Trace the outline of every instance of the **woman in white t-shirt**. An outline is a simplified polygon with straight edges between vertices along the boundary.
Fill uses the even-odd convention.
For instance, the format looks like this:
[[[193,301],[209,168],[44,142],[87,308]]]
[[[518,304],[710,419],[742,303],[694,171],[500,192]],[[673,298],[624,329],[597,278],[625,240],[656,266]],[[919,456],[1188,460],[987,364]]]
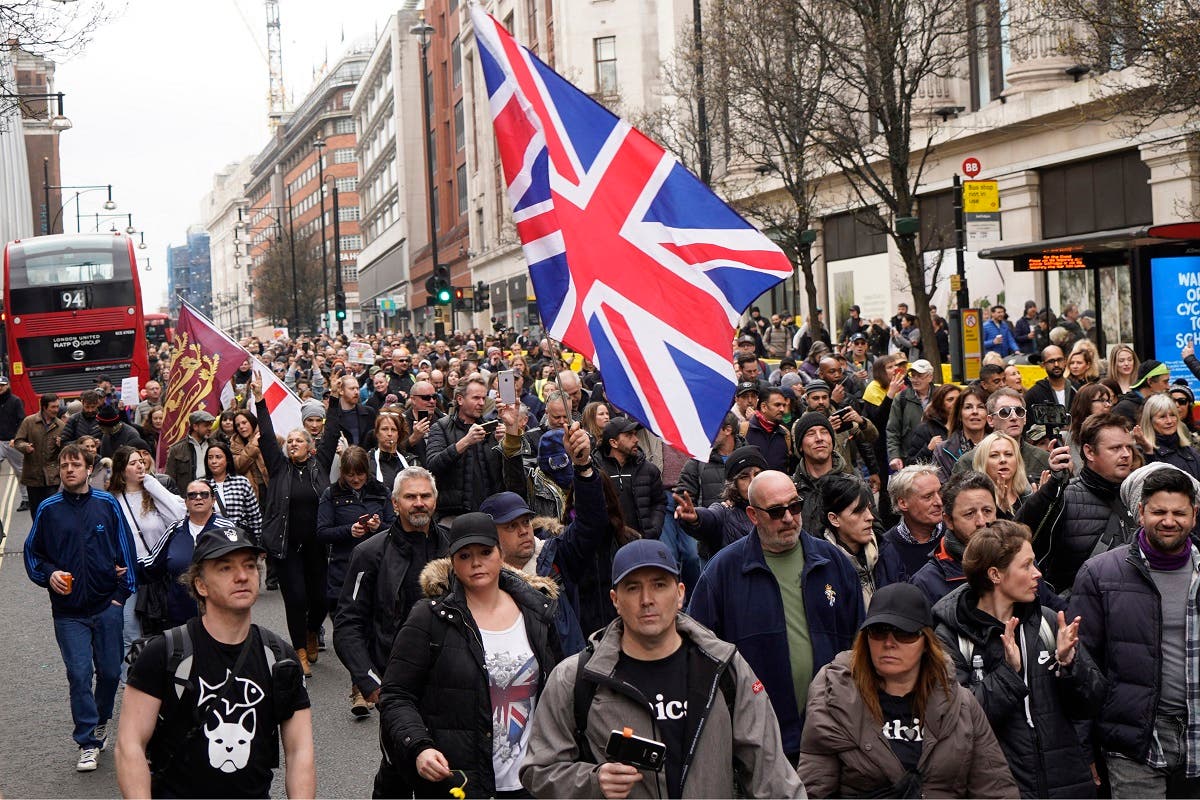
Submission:
[[[144,461],[138,450],[130,446],[121,446],[113,453],[108,491],[113,495],[122,511],[136,548],[138,560],[145,558],[157,545],[170,525],[186,514],[186,507],[182,498],[169,491],[151,474],[147,474]],[[123,640],[126,651],[132,643],[142,635],[141,626],[136,614],[136,595],[124,604]]]
[[[505,568],[494,521],[486,514],[475,512],[456,517],[450,533],[449,558],[430,562],[421,573],[421,585],[428,599],[417,602],[395,640],[380,692],[381,725],[387,758],[375,781],[376,796],[391,796],[406,789],[420,797],[446,796],[452,788],[462,787],[468,797],[530,797],[520,784],[519,775],[537,702],[549,674],[562,656],[553,616],[554,583],[549,579],[528,575]],[[490,735],[480,736],[482,731],[490,718]]]

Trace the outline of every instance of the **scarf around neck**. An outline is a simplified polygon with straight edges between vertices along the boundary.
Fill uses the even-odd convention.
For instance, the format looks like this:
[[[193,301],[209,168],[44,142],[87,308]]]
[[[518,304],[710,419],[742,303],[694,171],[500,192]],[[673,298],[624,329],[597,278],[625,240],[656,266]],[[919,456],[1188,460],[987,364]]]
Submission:
[[[1192,555],[1192,548],[1189,540],[1185,540],[1185,545],[1176,553],[1172,554],[1164,553],[1153,546],[1150,542],[1144,528],[1140,528],[1137,537],[1138,547],[1145,556],[1150,568],[1157,571],[1176,571],[1181,569],[1186,565],[1190,564]]]

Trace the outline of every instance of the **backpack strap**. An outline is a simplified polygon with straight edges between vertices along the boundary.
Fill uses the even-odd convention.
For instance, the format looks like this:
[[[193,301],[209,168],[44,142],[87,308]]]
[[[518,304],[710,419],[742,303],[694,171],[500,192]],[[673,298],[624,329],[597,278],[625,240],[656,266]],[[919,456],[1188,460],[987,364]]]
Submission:
[[[173,684],[177,701],[181,700],[184,694],[191,686],[191,671],[194,657],[192,640],[187,623],[171,628],[164,632],[167,647],[166,670]]]
[[[578,656],[576,676],[573,692],[573,704],[575,728],[573,732],[578,751],[577,761],[595,763],[596,759],[586,738],[587,720],[597,687],[595,682],[585,677],[585,668],[594,652],[594,644],[590,640]]]

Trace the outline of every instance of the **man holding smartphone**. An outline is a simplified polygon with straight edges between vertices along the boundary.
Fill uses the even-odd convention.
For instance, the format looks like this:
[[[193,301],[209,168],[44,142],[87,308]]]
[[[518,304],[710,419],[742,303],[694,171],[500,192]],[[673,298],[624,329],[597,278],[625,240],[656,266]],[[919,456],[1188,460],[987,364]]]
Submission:
[[[803,786],[783,753],[778,724],[763,685],[736,649],[681,612],[685,590],[675,558],[661,541],[642,539],[624,545],[613,558],[610,596],[620,618],[591,637],[587,650],[560,663],[551,673],[532,724],[532,731],[521,773],[522,784],[536,797],[734,797],[734,765],[746,797],[802,797]],[[608,747],[628,727],[634,735],[665,748],[664,768],[657,771],[610,759],[605,756],[627,757],[639,748]],[[575,739],[577,682],[584,681],[592,700],[583,723],[583,741]]]

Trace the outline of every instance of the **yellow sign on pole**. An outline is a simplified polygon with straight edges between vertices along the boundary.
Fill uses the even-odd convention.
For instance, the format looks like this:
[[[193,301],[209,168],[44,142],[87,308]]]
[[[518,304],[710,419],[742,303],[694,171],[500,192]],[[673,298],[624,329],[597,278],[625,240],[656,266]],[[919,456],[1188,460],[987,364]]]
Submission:
[[[957,292],[961,290],[961,280],[960,276],[956,274],[952,274],[950,277],[950,290],[953,292]]]
[[[1000,210],[1000,201],[998,185],[998,181],[965,181],[962,186],[963,196],[963,209],[966,214],[996,212]]]
[[[962,335],[962,351],[964,359],[964,379],[970,381],[978,378],[981,365],[983,352],[982,337],[982,311],[977,308],[962,309],[961,315]]]

